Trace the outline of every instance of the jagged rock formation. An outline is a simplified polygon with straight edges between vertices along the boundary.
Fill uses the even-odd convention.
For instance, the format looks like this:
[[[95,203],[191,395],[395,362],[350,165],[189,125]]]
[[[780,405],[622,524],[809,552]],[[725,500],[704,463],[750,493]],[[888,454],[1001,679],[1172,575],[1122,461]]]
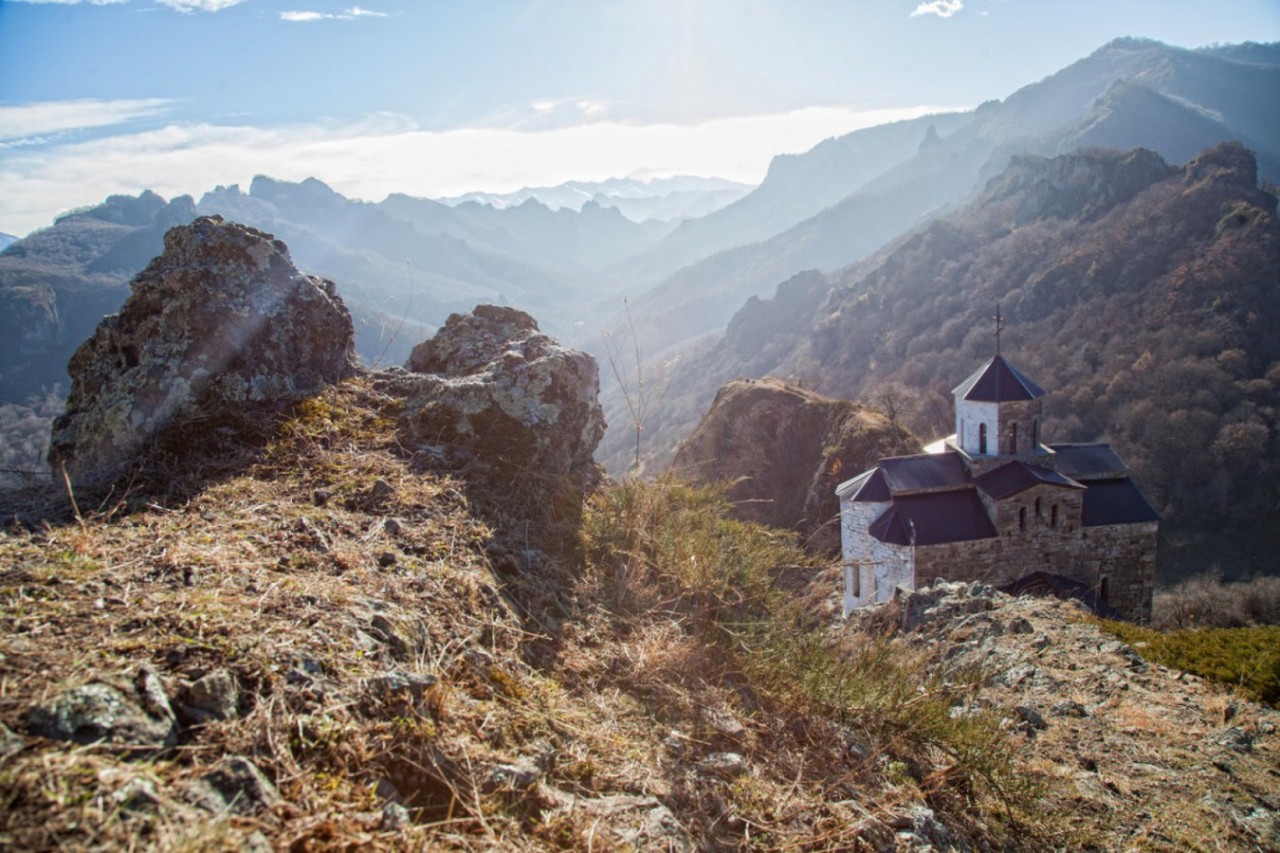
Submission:
[[[452,314],[437,335],[415,347],[405,370],[381,373],[380,388],[406,400],[397,435],[405,446],[429,446],[443,452],[462,451],[476,455],[486,471],[485,480],[504,489],[535,482],[544,486],[560,481],[580,497],[583,486],[597,477],[592,455],[606,427],[598,401],[599,381],[597,364],[591,356],[563,346],[540,331],[534,318],[516,309],[481,304],[468,314]],[[529,509],[537,510],[536,501],[529,501]]]
[[[698,482],[732,482],[729,493],[738,518],[800,531],[812,549],[832,553],[839,548],[838,503],[834,494],[835,485],[881,457],[919,452],[920,442],[911,433],[878,411],[850,402],[830,399],[776,380],[733,381],[722,387],[701,422],[677,453],[671,468],[680,476]]]
[[[331,282],[303,274],[294,267],[285,244],[262,232],[212,216],[168,231],[164,250],[131,282],[132,293],[119,314],[108,316],[74,355],[69,366],[73,382],[66,412],[55,421],[49,457],[55,471],[62,464],[76,481],[109,479],[176,428],[198,419],[205,434],[211,426],[247,423],[253,413],[274,411],[314,393],[353,370],[351,318]]]

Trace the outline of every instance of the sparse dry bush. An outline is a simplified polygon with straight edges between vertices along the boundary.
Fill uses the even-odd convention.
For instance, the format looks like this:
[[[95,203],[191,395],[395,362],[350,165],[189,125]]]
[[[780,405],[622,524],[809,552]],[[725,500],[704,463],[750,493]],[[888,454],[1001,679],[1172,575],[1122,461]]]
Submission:
[[[1179,630],[1197,628],[1231,628],[1280,624],[1280,577],[1260,577],[1241,582],[1225,583],[1215,574],[1190,579],[1168,589],[1159,591],[1154,595],[1152,627],[1158,630]]]

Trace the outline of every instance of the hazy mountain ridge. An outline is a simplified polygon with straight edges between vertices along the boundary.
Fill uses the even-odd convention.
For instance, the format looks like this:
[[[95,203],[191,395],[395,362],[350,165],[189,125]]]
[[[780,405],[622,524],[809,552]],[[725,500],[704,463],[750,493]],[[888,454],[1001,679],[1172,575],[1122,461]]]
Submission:
[[[822,141],[806,153],[774,156],[763,182],[743,198],[707,216],[687,222],[645,252],[626,261],[625,272],[634,281],[656,281],[687,264],[718,251],[768,238],[826,209],[893,166],[909,158],[922,145],[954,130],[970,119],[968,113],[948,113],[880,125]]]
[[[668,221],[706,215],[740,198],[752,189],[751,185],[720,178],[681,175],[665,178],[640,179],[632,178],[613,178],[598,182],[572,181],[552,187],[526,187],[510,193],[470,192],[458,196],[434,199],[438,203],[452,207],[472,202],[498,209],[518,206],[532,199],[554,210],[565,209],[580,211],[587,204],[593,202],[602,207],[616,209],[632,222],[643,223],[649,220]]]
[[[773,300],[751,300],[735,317],[726,335],[676,367],[664,403],[648,418],[647,447],[658,465],[694,425],[720,385],[735,376],[788,376],[831,396],[863,400],[890,387],[910,428],[931,439],[949,432],[950,388],[992,352],[990,315],[999,303],[1010,320],[1003,351],[1048,390],[1045,431],[1054,441],[1110,440],[1176,532],[1211,523],[1248,531],[1272,526],[1278,498],[1269,472],[1280,452],[1280,284],[1280,236],[1275,197],[1259,188],[1253,156],[1238,145],[1221,145],[1178,169],[1149,152],[1086,151],[1053,159],[1020,156],[967,208],[918,228],[872,258],[828,277],[811,272],[782,284]],[[623,465],[627,443],[609,435],[601,453],[607,464]]]
[[[835,269],[864,257],[923,218],[937,215],[977,192],[985,179],[1001,171],[1010,157],[1020,153],[1063,154],[1073,145],[1098,143],[1148,147],[1176,163],[1217,142],[1247,139],[1258,149],[1264,178],[1280,180],[1280,124],[1271,105],[1280,101],[1280,66],[1232,60],[1232,51],[1197,52],[1139,39],[1119,39],[1051,76],[1011,94],[1006,100],[984,103],[951,133],[930,140],[910,157],[867,181],[861,188],[811,218],[758,243],[731,248],[684,267],[659,284],[632,299],[633,314],[646,352],[661,353],[682,341],[722,327],[747,297],[767,294],[777,282],[805,268]],[[1157,126],[1144,126],[1150,100],[1121,96],[1126,87],[1110,92],[1120,81],[1134,81],[1166,99]],[[1252,54],[1269,57],[1275,50],[1259,45]],[[609,411],[618,412],[617,400],[610,400]],[[716,215],[729,217],[735,205]]]

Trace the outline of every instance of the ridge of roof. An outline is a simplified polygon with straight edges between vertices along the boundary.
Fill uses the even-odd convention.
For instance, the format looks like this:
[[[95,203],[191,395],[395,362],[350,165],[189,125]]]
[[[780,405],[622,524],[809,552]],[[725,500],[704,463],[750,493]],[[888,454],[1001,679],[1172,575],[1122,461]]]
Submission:
[[[998,402],[1032,400],[1045,395],[1046,391],[1007,361],[1002,355],[995,355],[952,390],[953,395],[965,400],[977,402]]]
[[[1056,471],[1031,465],[1019,460],[1015,460],[978,476],[975,481],[978,487],[994,499],[999,500],[1018,494],[1037,485],[1044,484],[1078,490],[1087,489],[1085,485]]]

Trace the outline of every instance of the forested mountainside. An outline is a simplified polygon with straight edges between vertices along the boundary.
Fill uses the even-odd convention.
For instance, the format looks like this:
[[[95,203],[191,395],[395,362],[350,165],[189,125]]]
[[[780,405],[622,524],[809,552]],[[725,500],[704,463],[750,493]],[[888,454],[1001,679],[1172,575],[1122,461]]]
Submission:
[[[1145,147],[1178,164],[1205,148],[1223,141],[1242,141],[1256,153],[1263,179],[1280,181],[1280,122],[1273,104],[1280,102],[1280,46],[1255,44],[1246,50],[1189,50],[1140,39],[1119,39],[1049,77],[963,115],[960,126],[926,135],[926,128],[916,124],[917,136],[902,142],[912,156],[867,179],[843,198],[825,201],[829,208],[778,233],[752,235],[753,244],[741,244],[688,264],[629,303],[644,350],[655,355],[678,343],[723,327],[748,297],[769,294],[777,283],[804,269],[834,270],[865,257],[908,228],[964,202],[1017,154],[1059,155],[1083,146]],[[750,195],[716,215],[722,220],[770,190],[767,182]],[[679,236],[678,232],[649,251],[657,254]],[[611,398],[606,410],[616,415],[620,401]],[[640,270],[649,262],[641,257],[634,260]],[[840,170],[829,172],[838,187]],[[688,222],[682,231],[700,227]],[[817,158],[818,148],[805,157]]]
[[[972,206],[920,227],[874,257],[827,277],[812,272],[783,283],[772,300],[751,300],[734,318],[725,335],[670,370],[670,385],[647,421],[647,452],[659,467],[697,422],[721,384],[737,376],[787,376],[831,396],[891,404],[912,430],[933,439],[950,431],[950,389],[993,352],[991,316],[998,305],[1008,318],[1002,351],[1047,390],[1045,436],[1054,441],[1111,440],[1172,529],[1265,530],[1276,524],[1280,420],[1280,225],[1276,220],[1276,197],[1259,187],[1254,157],[1239,145],[1225,144],[1205,152],[1183,167],[1171,166],[1149,151],[1086,151],[1055,158],[1017,157]],[[625,444],[610,435],[604,457],[613,466],[623,465]]]

